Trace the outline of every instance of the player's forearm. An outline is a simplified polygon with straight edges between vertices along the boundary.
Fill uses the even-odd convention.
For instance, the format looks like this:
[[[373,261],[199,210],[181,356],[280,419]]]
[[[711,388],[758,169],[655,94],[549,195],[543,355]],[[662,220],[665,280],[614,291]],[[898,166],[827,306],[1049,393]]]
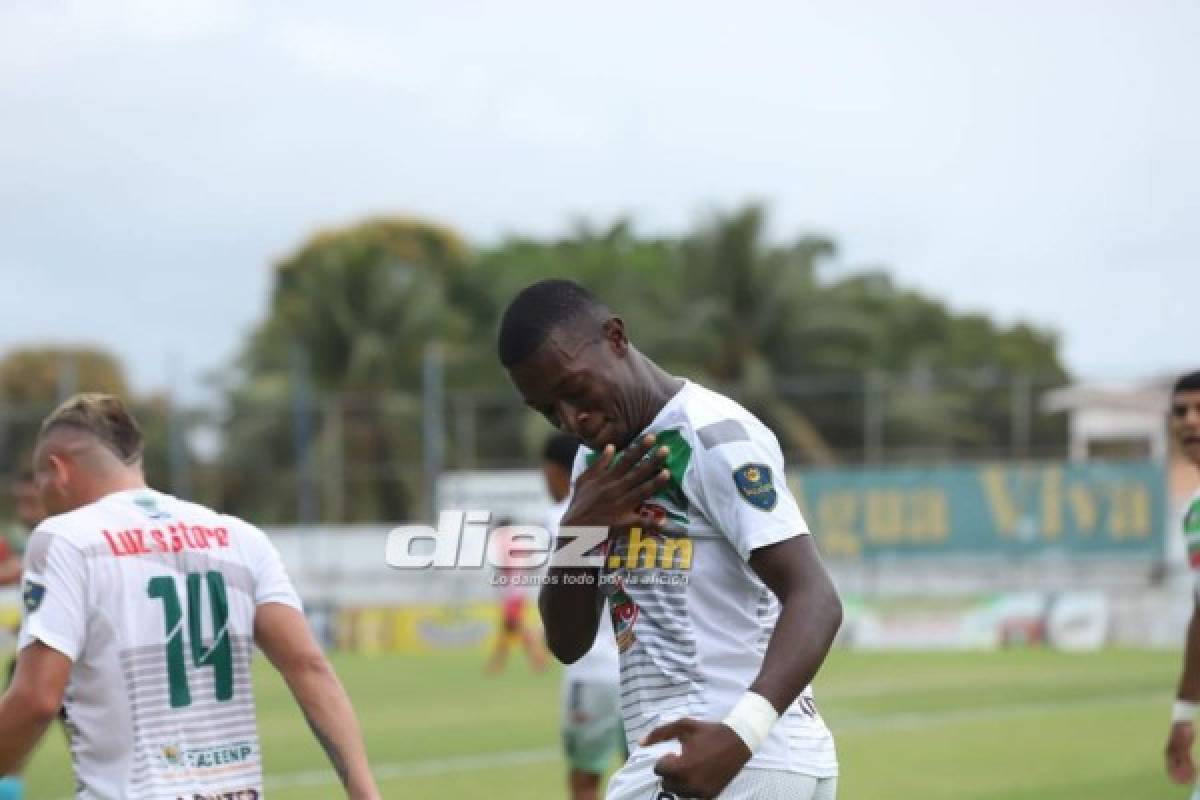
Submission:
[[[1177,697],[1191,702],[1200,702],[1200,607],[1194,607],[1192,617],[1188,626],[1183,668],[1178,688]]]
[[[575,662],[588,652],[594,643],[600,619],[602,600],[598,585],[599,570],[580,568],[552,568],[548,572],[546,584],[540,589],[538,602],[548,647],[560,662],[567,664]]]
[[[35,699],[27,697],[15,690],[11,689],[0,696],[0,775],[16,773],[57,714],[58,708],[50,708],[47,703],[39,705]]]
[[[315,736],[324,750],[349,796],[358,800],[379,797],[369,766],[360,727],[349,699],[340,681],[324,656],[314,656],[303,664],[286,672],[284,676]]]
[[[766,698],[779,713],[783,713],[812,681],[827,655],[842,621],[842,606],[833,583],[822,569],[821,579],[808,582],[780,599],[782,607],[775,629],[769,641],[760,672],[750,689]]]

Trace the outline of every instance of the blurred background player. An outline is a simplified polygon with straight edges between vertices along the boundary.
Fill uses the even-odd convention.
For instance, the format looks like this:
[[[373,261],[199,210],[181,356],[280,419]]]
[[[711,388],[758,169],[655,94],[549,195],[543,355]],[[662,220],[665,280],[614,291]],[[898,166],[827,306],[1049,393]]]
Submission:
[[[12,490],[17,522],[4,528],[0,537],[0,587],[16,586],[20,584],[23,568],[23,557],[27,537],[46,516],[38,495],[31,470],[23,470],[13,483]],[[19,800],[23,795],[22,781],[18,774],[0,777],[0,800]],[[16,665],[16,656],[10,659],[6,668],[6,688],[11,681]]]
[[[542,672],[547,668],[547,658],[540,631],[529,626],[525,619],[525,610],[529,595],[533,589],[532,584],[523,583],[520,579],[534,575],[532,571],[515,568],[507,562],[511,551],[509,538],[506,532],[513,522],[510,518],[500,518],[488,542],[504,565],[498,571],[500,586],[499,626],[493,650],[486,667],[488,674],[499,674],[504,670],[512,644],[518,641],[527,655],[534,672]]]
[[[1195,783],[1196,771],[1191,752],[1195,736],[1194,717],[1200,706],[1200,592],[1200,543],[1200,492],[1196,492],[1186,507],[1182,520],[1182,531],[1186,541],[1189,562],[1198,582],[1193,598],[1194,606],[1187,634],[1182,674],[1178,688],[1166,750],[1167,774],[1178,783]],[[1177,380],[1172,390],[1170,416],[1172,434],[1181,454],[1193,465],[1200,469],[1200,370],[1183,376]],[[1200,786],[1193,793],[1194,800],[1200,800]]]
[[[616,753],[625,754],[624,732],[620,720],[618,651],[611,624],[605,616],[601,621],[594,645],[581,659],[565,667],[562,696],[562,737],[569,769],[568,784],[572,800],[595,800],[599,795],[601,779],[610,766]],[[555,537],[569,500],[572,473],[579,442],[570,434],[558,433],[548,438],[543,451],[543,475],[553,503],[547,514],[546,527]]]
[[[0,530],[0,586],[11,586],[19,583],[22,571],[22,562],[27,535],[44,519],[45,513],[38,495],[31,470],[23,470],[13,482],[12,491],[17,522]]]
[[[143,438],[139,426],[116,397],[85,393],[63,403],[43,423],[34,455],[35,482],[49,517],[36,528],[26,547],[24,613],[13,683],[0,700],[0,770],[11,770],[29,754],[65,701],[78,796],[170,800],[182,797],[262,797],[261,757],[250,678],[252,644],[256,643],[281,673],[351,798],[373,800],[379,796],[369,770],[358,722],[344,690],[312,634],[278,553],[261,531],[243,521],[147,488],[142,471]]]

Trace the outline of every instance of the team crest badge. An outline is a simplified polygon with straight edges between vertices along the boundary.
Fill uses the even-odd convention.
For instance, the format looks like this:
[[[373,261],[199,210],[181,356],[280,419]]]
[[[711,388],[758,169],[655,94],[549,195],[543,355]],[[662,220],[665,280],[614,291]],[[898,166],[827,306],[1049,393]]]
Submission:
[[[633,644],[636,639],[634,629],[638,616],[638,607],[624,590],[624,587],[618,578],[615,591],[609,597],[610,608],[615,637],[619,652],[625,653]]]
[[[45,586],[30,580],[26,580],[23,589],[23,602],[26,612],[31,614],[37,610],[41,605],[45,595]]]
[[[772,511],[778,501],[778,495],[773,483],[772,473],[768,466],[761,464],[746,464],[734,471],[733,478],[736,488],[743,499],[756,508],[765,511]]]

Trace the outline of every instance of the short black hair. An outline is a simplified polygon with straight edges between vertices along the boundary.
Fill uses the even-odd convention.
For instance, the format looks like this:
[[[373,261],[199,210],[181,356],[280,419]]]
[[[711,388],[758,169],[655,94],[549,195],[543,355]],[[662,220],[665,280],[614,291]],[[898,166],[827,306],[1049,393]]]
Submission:
[[[543,448],[543,460],[563,467],[569,472],[573,469],[574,461],[579,444],[579,440],[570,434],[559,432],[549,436]]]
[[[503,314],[499,328],[497,349],[500,361],[505,368],[511,368],[535,353],[556,326],[585,314],[594,314],[606,308],[588,289],[572,281],[563,279],[548,279],[530,285],[517,294]]]
[[[1200,391],[1200,369],[1180,376],[1175,383],[1171,393],[1174,394],[1185,391]]]

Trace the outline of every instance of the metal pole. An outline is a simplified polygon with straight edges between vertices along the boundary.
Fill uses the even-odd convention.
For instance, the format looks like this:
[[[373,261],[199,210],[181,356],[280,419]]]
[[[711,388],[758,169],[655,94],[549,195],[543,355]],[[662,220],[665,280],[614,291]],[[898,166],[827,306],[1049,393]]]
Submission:
[[[877,464],[883,462],[885,410],[884,399],[885,377],[876,370],[871,370],[865,375],[864,422],[864,450],[866,463]]]
[[[345,446],[344,405],[341,393],[330,393],[324,404],[324,423],[322,431],[325,442],[324,449],[326,456],[322,470],[326,483],[325,501],[326,519],[335,522],[345,522]]]
[[[62,403],[78,392],[78,362],[74,353],[63,353],[58,360],[57,381],[57,402]]]
[[[477,453],[476,408],[474,395],[469,393],[460,393],[455,396],[455,427],[457,443],[457,468],[468,469],[474,467]]]
[[[299,343],[293,343],[291,349],[292,387],[292,412],[294,447],[296,460],[297,522],[302,525],[312,525],[316,519],[316,487],[313,473],[311,417],[312,398],[307,355]]]
[[[425,483],[425,513],[427,518],[432,520],[437,512],[436,492],[438,478],[442,470],[444,461],[444,395],[443,354],[440,342],[432,341],[425,346],[423,365],[423,471]]]
[[[1033,383],[1029,373],[1020,373],[1012,376],[1011,399],[1011,456],[1018,460],[1027,460],[1030,454],[1033,407]]]
[[[181,420],[181,416],[177,409],[174,397],[168,398],[167,412],[170,484],[174,495],[187,500],[191,495],[189,460],[186,441],[185,423]]]
[[[178,388],[181,384],[181,361],[177,358],[170,358],[168,365],[169,387],[167,398],[166,414],[169,480],[172,493],[177,497],[188,499],[191,493],[188,451],[187,447],[185,423],[181,418],[177,405],[179,395]]]

